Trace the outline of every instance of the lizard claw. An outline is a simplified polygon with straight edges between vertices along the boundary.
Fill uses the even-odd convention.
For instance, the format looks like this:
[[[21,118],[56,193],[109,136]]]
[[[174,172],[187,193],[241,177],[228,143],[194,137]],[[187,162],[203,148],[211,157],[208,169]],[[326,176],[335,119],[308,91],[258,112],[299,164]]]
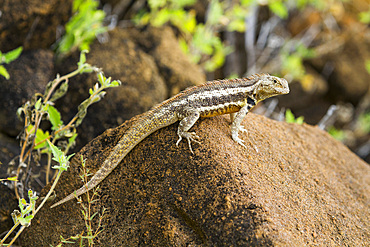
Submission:
[[[176,143],[177,148],[178,146],[178,145],[182,139],[182,137],[186,138],[188,142],[189,148],[192,154],[194,154],[194,153],[191,147],[191,141],[195,142],[199,144],[201,144],[200,140],[199,142],[200,137],[194,132],[183,132],[177,135],[179,135],[179,138],[177,142]]]
[[[247,128],[246,130],[243,125],[240,125],[238,128],[239,131],[243,132],[247,132]]]
[[[235,135],[233,132],[232,137],[232,139],[240,145],[244,147],[246,147],[244,143],[244,140],[243,140],[239,138],[237,132]],[[258,148],[254,145],[252,143],[252,146],[255,150],[257,154],[259,152]]]
[[[236,142],[240,145],[246,148],[245,143],[244,145],[244,140],[240,139],[238,136],[234,136],[232,137],[235,142]]]

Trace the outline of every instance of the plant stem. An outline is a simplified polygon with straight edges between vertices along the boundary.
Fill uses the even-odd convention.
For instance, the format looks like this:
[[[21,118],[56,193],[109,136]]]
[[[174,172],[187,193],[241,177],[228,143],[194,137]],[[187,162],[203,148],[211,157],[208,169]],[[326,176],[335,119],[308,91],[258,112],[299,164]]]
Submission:
[[[8,236],[9,238],[9,236],[15,229],[19,224],[19,222],[18,222],[15,224],[14,225],[8,232],[1,241],[0,244],[0,245],[4,244],[4,243],[7,238]]]

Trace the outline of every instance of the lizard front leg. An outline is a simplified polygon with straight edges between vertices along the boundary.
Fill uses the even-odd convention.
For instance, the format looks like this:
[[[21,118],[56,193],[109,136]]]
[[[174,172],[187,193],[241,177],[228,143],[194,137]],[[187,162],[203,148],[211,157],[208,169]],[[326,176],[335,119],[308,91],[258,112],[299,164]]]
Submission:
[[[242,146],[246,147],[243,142],[245,142],[243,140],[238,137],[239,130],[240,131],[245,132],[247,131],[241,124],[242,121],[248,112],[250,107],[248,104],[244,106],[236,113],[230,114],[231,120],[232,120],[231,129],[232,139]]]
[[[197,143],[201,143],[197,140],[199,140],[199,136],[194,132],[188,132],[188,131],[195,123],[199,118],[201,114],[197,111],[193,109],[185,109],[179,117],[182,120],[180,120],[177,133],[179,137],[178,141],[176,143],[177,147],[183,137],[187,139],[190,151],[193,153],[193,151],[191,147],[191,141],[193,141]]]

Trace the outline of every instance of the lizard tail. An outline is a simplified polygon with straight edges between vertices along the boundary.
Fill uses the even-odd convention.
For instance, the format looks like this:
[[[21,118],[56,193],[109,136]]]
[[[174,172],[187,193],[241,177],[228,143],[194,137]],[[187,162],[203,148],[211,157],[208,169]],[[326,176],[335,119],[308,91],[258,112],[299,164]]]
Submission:
[[[73,198],[77,198],[77,196],[82,194],[88,191],[89,189],[84,186],[77,190],[73,193],[69,195],[63,199],[56,203],[51,206],[50,208],[53,208],[61,204],[63,204],[63,203],[73,199]]]
[[[152,111],[145,114],[140,124],[133,125],[124,135],[114,148],[112,152],[104,162],[102,166],[94,175],[88,183],[83,186],[60,201],[52,205],[51,208],[53,208],[61,204],[79,196],[83,194],[93,188],[101,182],[105,177],[109,175],[128,153],[139,143],[145,138],[152,133],[159,129],[169,125],[177,121],[176,115],[170,116],[164,114],[160,117],[154,117],[151,115],[157,114],[156,111]]]
[[[70,200],[76,198],[90,190],[100,183],[103,179],[111,173],[114,169],[131,150],[134,146],[132,145],[127,148],[126,139],[122,139],[117,145],[109,156],[104,162],[102,166],[86,184],[66,197],[51,206],[53,208]]]

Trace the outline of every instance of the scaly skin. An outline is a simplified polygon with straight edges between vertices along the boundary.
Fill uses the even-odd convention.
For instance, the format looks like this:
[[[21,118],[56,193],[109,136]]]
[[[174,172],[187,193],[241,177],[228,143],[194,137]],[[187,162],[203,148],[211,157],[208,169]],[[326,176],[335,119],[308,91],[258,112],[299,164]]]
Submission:
[[[257,74],[247,78],[226,80],[219,80],[208,82],[202,85],[193,87],[188,89],[165,101],[151,110],[135,119],[134,123],[123,136],[105,161],[102,166],[87,184],[58,202],[51,206],[52,208],[83,194],[97,185],[110,173],[133,148],[149,135],[180,120],[177,133],[179,137],[176,146],[183,138],[187,139],[190,151],[193,153],[191,146],[191,141],[199,143],[199,137],[193,132],[188,132],[189,130],[200,117],[209,117],[226,114],[230,114],[232,120],[231,129],[232,140],[245,147],[244,143],[238,136],[239,131],[245,131],[241,123],[246,114],[259,102],[267,98],[277,95],[290,93],[287,80],[265,74]]]

